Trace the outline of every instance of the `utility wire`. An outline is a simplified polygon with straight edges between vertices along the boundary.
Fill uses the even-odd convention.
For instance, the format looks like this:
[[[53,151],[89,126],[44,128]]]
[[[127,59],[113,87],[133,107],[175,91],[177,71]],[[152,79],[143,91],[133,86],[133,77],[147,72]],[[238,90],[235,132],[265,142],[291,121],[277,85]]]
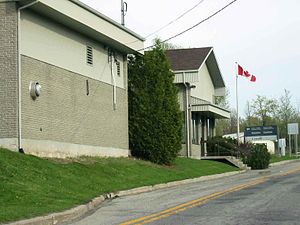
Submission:
[[[228,7],[230,6],[237,1],[239,0],[234,0],[232,1],[214,13],[197,23],[196,24],[181,32],[162,41],[161,43],[164,43],[173,39],[191,30],[196,27],[212,18],[224,10]],[[136,51],[141,51],[149,49],[154,47],[156,45],[152,45],[138,50]]]
[[[179,16],[178,17],[171,21],[167,24],[156,30],[144,37],[146,39],[153,35],[157,33],[174,23],[183,17],[191,11],[197,7],[205,1],[206,0],[202,0],[200,1],[195,5],[191,8],[184,12]],[[132,44],[136,42],[138,42],[138,40],[135,41],[127,43],[128,44]]]
[[[146,39],[154,34],[155,34],[169,26],[183,17],[198,6],[206,0],[202,0],[200,1],[195,5],[191,8],[186,11],[176,18],[168,23],[168,24],[165,25],[153,32],[149,34],[145,37]]]

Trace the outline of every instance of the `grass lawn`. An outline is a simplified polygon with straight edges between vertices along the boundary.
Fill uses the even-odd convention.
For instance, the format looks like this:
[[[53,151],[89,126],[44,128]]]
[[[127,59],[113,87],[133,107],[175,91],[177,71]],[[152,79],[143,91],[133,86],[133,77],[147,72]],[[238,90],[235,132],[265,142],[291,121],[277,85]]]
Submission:
[[[87,203],[91,199],[104,193],[167,182],[190,178],[239,170],[227,164],[213,161],[204,160],[202,161],[182,158],[178,158],[173,166],[169,167],[156,165],[144,161],[126,158],[100,158],[84,157],[76,159],[62,160],[49,160],[13,152],[0,148],[0,222],[12,221],[64,210],[83,203]]]
[[[292,155],[291,157],[287,155],[285,156],[280,156],[272,155],[271,158],[270,163],[273,163],[282,161],[289,160],[300,159],[300,157],[294,156]]]

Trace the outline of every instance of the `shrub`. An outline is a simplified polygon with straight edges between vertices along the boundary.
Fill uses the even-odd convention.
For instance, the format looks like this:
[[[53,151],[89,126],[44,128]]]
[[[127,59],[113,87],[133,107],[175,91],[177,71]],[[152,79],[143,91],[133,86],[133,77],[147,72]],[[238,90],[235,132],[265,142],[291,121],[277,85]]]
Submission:
[[[244,164],[248,164],[248,161],[251,154],[251,149],[255,146],[252,143],[248,142],[244,143],[240,143],[240,145],[238,147],[238,151],[241,158]]]
[[[216,137],[212,137],[214,138],[209,138],[207,141],[207,149],[208,155],[217,156],[227,156],[232,155],[236,156],[237,154],[237,149],[236,145],[232,139],[228,138]]]
[[[271,156],[267,149],[266,145],[264,144],[256,144],[251,146],[250,151],[249,151],[247,156],[244,155],[245,159],[245,163],[253,169],[264,169],[268,168],[270,162]]]
[[[175,75],[171,72],[169,63],[160,43],[156,43],[156,47],[152,51],[146,52],[144,56],[137,56],[129,58],[128,92],[129,110],[129,137],[130,147],[133,156],[147,160],[159,164],[171,164],[176,158],[181,147],[182,114],[178,102],[178,90],[173,82]]]
[[[243,163],[248,165],[253,169],[263,169],[268,168],[271,157],[267,149],[266,145],[262,144],[253,144],[249,142],[247,143],[241,143],[237,148],[236,140],[228,138],[216,137],[208,139],[207,144],[207,151],[209,156],[233,156],[242,158]]]

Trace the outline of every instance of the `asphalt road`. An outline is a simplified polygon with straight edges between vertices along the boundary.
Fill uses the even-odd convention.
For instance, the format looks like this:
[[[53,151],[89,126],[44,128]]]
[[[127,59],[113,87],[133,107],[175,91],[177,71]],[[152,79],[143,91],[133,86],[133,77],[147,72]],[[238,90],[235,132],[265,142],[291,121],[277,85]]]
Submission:
[[[274,225],[281,224],[300,224],[300,161],[288,164],[274,167],[264,171],[252,171],[234,176],[215,180],[190,184],[151,192],[137,195],[118,198],[104,204],[94,212],[78,221],[74,221],[68,224],[81,225],[109,225],[118,224],[123,225],[142,224],[161,225],[214,224],[212,225],[241,224],[245,225],[270,224]]]

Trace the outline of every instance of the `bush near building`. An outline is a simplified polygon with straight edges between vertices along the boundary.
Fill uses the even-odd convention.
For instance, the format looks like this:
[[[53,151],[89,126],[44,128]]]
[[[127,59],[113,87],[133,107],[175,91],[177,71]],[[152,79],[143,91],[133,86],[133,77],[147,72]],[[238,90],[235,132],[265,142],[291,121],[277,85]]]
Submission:
[[[269,153],[266,145],[264,144],[256,144],[251,147],[249,156],[246,159],[246,164],[252,168],[250,169],[265,169],[269,167],[269,165],[271,157],[270,153]]]
[[[207,149],[208,155],[217,156],[237,156],[237,148],[236,144],[233,139],[228,138],[216,137],[212,137],[214,138],[209,138],[207,141]]]
[[[244,163],[251,167],[251,169],[264,169],[268,168],[270,162],[271,156],[267,149],[267,145],[263,144],[241,143],[238,147],[236,141],[236,140],[228,138],[216,137],[207,140],[208,155],[229,156],[233,156],[241,158]]]

